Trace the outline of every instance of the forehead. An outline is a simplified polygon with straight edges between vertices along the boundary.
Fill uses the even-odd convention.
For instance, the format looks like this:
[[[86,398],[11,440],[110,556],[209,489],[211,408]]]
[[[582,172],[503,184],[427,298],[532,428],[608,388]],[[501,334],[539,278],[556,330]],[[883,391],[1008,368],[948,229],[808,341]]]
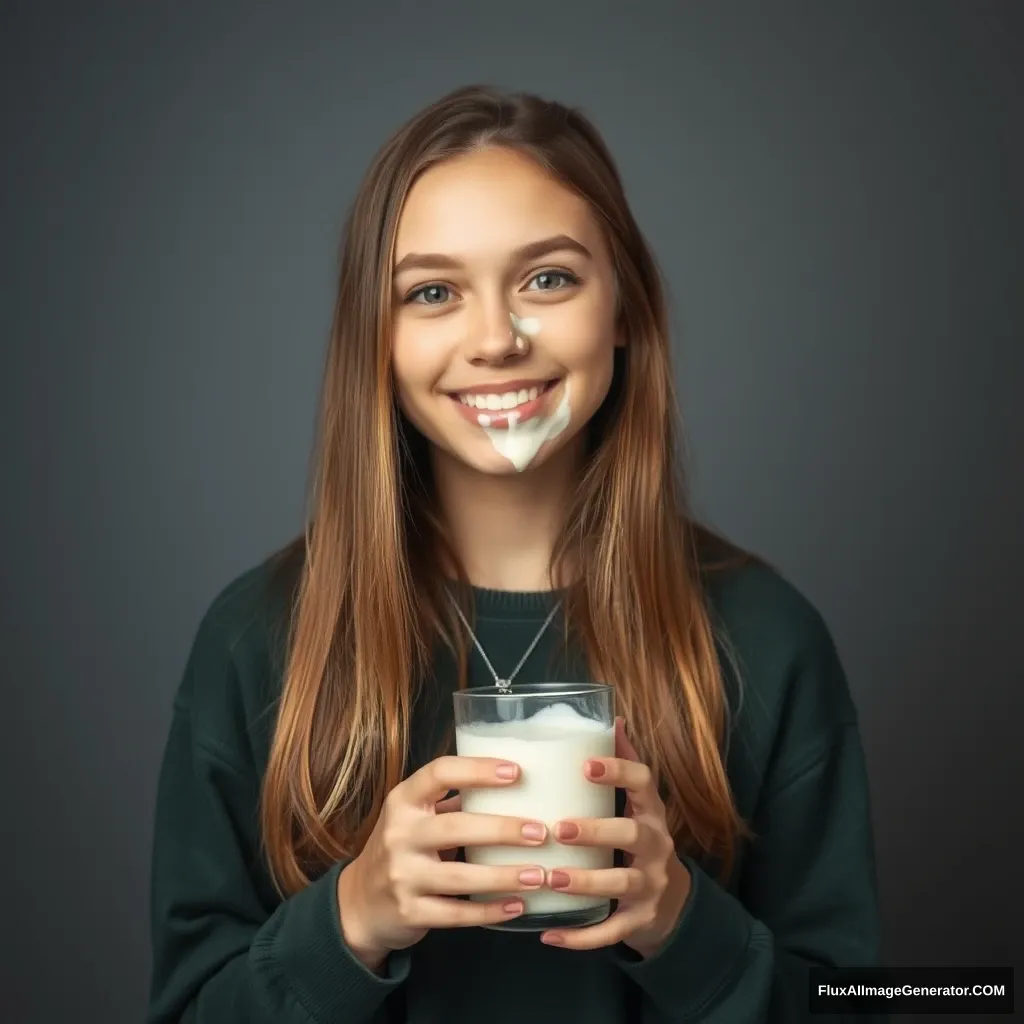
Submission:
[[[494,147],[448,159],[424,172],[414,184],[402,209],[396,239],[395,262],[411,252],[439,252],[466,259],[495,254],[539,238],[565,233],[589,246],[600,247],[598,224],[588,204],[524,154]]]

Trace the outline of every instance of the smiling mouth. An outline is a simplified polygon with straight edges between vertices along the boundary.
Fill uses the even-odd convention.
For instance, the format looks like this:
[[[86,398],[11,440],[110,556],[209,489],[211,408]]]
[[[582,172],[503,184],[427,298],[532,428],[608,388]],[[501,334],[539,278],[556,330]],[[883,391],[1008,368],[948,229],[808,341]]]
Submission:
[[[559,383],[560,378],[553,378],[542,384],[526,389],[515,391],[488,393],[490,394],[457,392],[448,394],[452,399],[468,409],[494,415],[506,414],[521,409],[537,400]]]
[[[563,378],[553,378],[542,385],[503,394],[487,395],[469,395],[465,393],[455,393],[448,396],[454,404],[456,412],[466,421],[476,426],[482,426],[498,429],[509,429],[513,419],[518,425],[530,420],[542,412],[546,400],[546,396],[561,383]]]

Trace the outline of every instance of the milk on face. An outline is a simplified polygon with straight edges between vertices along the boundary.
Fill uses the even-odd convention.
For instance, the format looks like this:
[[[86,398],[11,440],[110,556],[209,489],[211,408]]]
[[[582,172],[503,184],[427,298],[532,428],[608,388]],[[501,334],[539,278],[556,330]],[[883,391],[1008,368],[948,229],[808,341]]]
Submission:
[[[518,782],[499,788],[463,789],[462,808],[466,812],[520,817],[544,822],[551,833],[558,820],[587,817],[610,818],[615,816],[615,787],[590,782],[584,775],[584,764],[589,758],[615,756],[615,728],[581,715],[567,704],[554,704],[523,720],[494,723],[474,723],[456,728],[457,755],[506,759],[521,766]],[[466,848],[466,861],[475,864],[498,865],[536,864],[548,870],[562,867],[596,869],[613,867],[613,849],[560,844],[550,833],[543,846],[504,847],[492,846]],[[590,908],[607,902],[607,897],[575,895],[545,889],[517,893],[524,901],[526,914],[546,914]],[[493,899],[504,894],[490,894],[484,898]]]

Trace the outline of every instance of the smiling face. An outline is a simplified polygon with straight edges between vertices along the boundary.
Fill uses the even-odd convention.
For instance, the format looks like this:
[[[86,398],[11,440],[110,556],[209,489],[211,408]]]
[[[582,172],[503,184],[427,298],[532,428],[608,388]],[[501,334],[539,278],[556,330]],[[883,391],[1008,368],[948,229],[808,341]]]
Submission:
[[[392,357],[399,401],[406,416],[434,445],[434,454],[491,475],[517,472],[509,431],[546,437],[529,465],[534,468],[564,451],[569,458],[579,452],[585,426],[607,396],[612,377],[615,334],[615,282],[607,246],[591,208],[527,157],[507,149],[493,147],[449,159],[427,170],[411,188],[398,224],[393,281],[395,311]]]

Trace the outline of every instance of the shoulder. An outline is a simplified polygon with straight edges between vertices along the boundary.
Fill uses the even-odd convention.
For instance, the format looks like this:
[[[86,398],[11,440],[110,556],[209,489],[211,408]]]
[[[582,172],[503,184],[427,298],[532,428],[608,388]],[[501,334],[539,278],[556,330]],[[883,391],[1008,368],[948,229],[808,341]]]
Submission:
[[[235,762],[249,759],[265,746],[268,711],[279,694],[285,663],[293,602],[300,564],[293,546],[253,566],[227,582],[211,599],[199,620],[175,702],[177,712],[189,715],[197,742]]]
[[[733,708],[732,733],[738,734],[745,756],[752,756],[756,772],[761,778],[774,771],[790,771],[819,756],[851,727],[857,726],[857,711],[833,633],[817,605],[799,588],[774,567],[752,557],[743,564],[703,573],[705,600],[716,632]]]
[[[276,644],[279,632],[287,633],[293,596],[298,574],[294,551],[290,548],[251,567],[226,583],[212,598],[199,620],[195,645],[199,652],[244,659],[253,648],[262,648],[268,655]]]
[[[760,658],[787,660],[829,653],[835,648],[832,633],[821,612],[808,596],[779,570],[751,555],[743,564],[703,573],[702,580],[710,612],[718,625],[731,639],[733,643],[760,652]]]

